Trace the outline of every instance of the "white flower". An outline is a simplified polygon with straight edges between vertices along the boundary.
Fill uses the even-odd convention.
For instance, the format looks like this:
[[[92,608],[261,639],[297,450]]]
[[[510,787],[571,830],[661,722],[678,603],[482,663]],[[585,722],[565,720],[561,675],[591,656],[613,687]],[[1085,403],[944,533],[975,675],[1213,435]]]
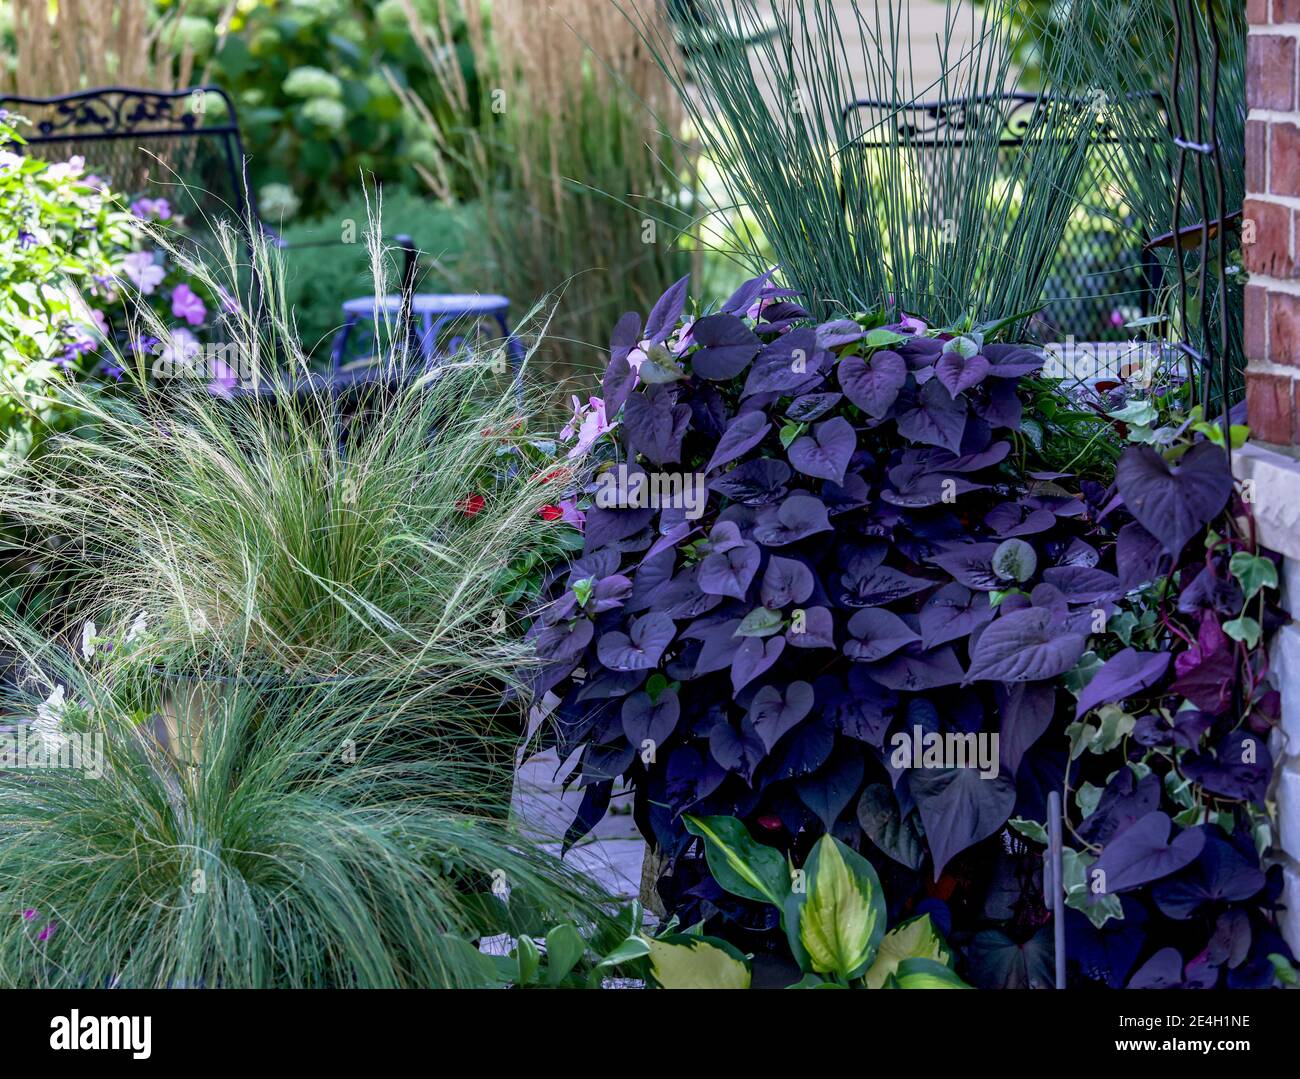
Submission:
[[[97,630],[94,622],[88,620],[83,627],[81,638],[81,651],[84,659],[89,660],[95,655],[95,638]]]
[[[50,695],[37,709],[37,716],[31,726],[38,736],[46,752],[57,752],[67,741],[60,728],[65,701],[64,686],[56,686]]]
[[[136,617],[129,628],[125,640],[128,645],[147,632],[148,627],[147,618],[147,611],[142,610]]]

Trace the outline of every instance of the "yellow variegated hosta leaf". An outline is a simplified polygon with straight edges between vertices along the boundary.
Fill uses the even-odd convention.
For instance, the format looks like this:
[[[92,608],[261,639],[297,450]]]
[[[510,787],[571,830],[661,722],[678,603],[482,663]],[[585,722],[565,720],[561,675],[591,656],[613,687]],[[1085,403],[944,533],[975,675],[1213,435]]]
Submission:
[[[904,959],[899,963],[897,971],[887,979],[886,988],[911,989],[971,989],[969,985],[965,983],[949,968],[936,960],[913,957]]]
[[[850,980],[860,976],[872,962],[884,931],[884,905],[878,879],[869,862],[830,836],[822,836],[807,863],[808,895],[799,908],[799,939],[806,950],[813,970],[819,973],[833,973]]]
[[[901,923],[884,936],[874,963],[868,970],[865,977],[868,988],[877,989],[883,987],[888,977],[896,972],[900,963],[907,958],[923,958],[935,960],[946,965],[950,962],[950,955],[928,914]]]
[[[746,989],[750,987],[751,973],[747,963],[739,952],[724,942],[713,938],[676,934],[659,939],[647,938],[653,979],[664,989]]]

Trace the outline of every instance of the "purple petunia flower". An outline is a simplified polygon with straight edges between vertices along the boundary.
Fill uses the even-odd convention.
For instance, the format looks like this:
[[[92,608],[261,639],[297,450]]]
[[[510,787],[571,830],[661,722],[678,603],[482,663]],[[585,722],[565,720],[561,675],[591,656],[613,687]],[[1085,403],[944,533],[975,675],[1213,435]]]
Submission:
[[[23,920],[30,921],[37,917],[38,911],[32,907],[23,911],[22,914]]]
[[[36,246],[38,242],[36,237],[33,233],[20,229],[18,233],[19,247],[24,251]]]
[[[37,937],[38,941],[45,942],[53,935],[57,928],[57,923],[52,921],[45,926],[40,932]]]
[[[141,198],[131,203],[129,208],[131,213],[138,218],[145,219],[152,217],[162,220],[169,220],[172,215],[169,203],[165,198],[154,199],[150,198]]]
[[[176,286],[171,293],[171,308],[173,316],[179,319],[183,319],[192,326],[200,326],[206,317],[207,311],[202,299],[186,284],[182,283]]]
[[[101,368],[103,374],[117,382],[122,380],[124,373],[124,368],[119,365],[109,362],[105,362]]]

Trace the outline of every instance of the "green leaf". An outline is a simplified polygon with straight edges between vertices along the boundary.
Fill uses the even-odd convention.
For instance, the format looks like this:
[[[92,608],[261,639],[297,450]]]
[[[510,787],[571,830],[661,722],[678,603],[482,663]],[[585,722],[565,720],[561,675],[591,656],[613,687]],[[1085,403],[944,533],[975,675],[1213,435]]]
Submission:
[[[882,988],[889,977],[895,975],[903,961],[912,958],[926,958],[947,965],[951,963],[951,955],[928,914],[901,922],[883,937],[875,960],[864,976],[868,988],[876,989]]]
[[[540,952],[532,938],[526,935],[518,937],[516,946],[517,968],[517,984],[521,986],[531,984],[536,978],[540,963]]]
[[[1297,974],[1296,968],[1280,953],[1270,953],[1267,958],[1274,968],[1276,976],[1284,985],[1291,986],[1300,985],[1300,978]]]
[[[807,894],[799,909],[799,936],[815,972],[836,974],[847,981],[857,978],[872,964],[883,936],[886,914],[882,891],[875,870],[866,860],[832,836],[824,835],[818,840],[806,865]]]
[[[1030,419],[1024,419],[1021,425],[1021,431],[1037,451],[1042,451],[1044,443],[1044,429],[1037,421]]]
[[[996,549],[991,560],[991,567],[997,576],[1004,580],[1027,581],[1034,573],[1037,566],[1037,556],[1033,547],[1022,539],[1011,538],[1002,542]]]
[[[590,599],[596,582],[593,576],[573,582],[572,589],[577,600],[580,606],[585,607]]]
[[[1243,616],[1223,623],[1222,627],[1225,634],[1233,639],[1245,643],[1250,650],[1255,648],[1261,636],[1262,631],[1259,622],[1249,617]]]
[[[779,631],[783,623],[783,618],[781,613],[765,607],[760,607],[752,610],[743,618],[733,635],[739,637],[768,637]]]
[[[728,816],[695,817],[685,814],[682,819],[688,831],[703,839],[708,867],[718,885],[730,893],[739,897],[768,903],[781,909],[790,890],[790,877],[784,858],[776,849],[756,842],[738,819]]]
[[[901,989],[971,989],[950,968],[935,960],[924,958],[908,958],[900,963],[897,974],[892,975],[890,987]]]
[[[749,989],[751,982],[751,970],[743,954],[726,942],[716,938],[675,934],[663,938],[646,940],[653,979],[663,989]]]
[[[1048,841],[1047,831],[1043,824],[1026,818],[1012,818],[1007,822],[1010,826],[1030,840],[1045,846]]]
[[[1080,785],[1075,794],[1075,801],[1082,815],[1085,819],[1093,814],[1105,789],[1085,781]]]
[[[1241,585],[1247,602],[1263,587],[1277,588],[1278,581],[1276,567],[1269,558],[1244,552],[1234,552],[1229,563],[1230,571]]]
[[[789,450],[790,446],[803,432],[807,425],[801,423],[791,422],[783,425],[780,430],[779,437],[783,449]]]
[[[1085,914],[1096,928],[1100,929],[1110,918],[1123,919],[1123,912],[1120,896],[1112,894],[1101,896],[1091,894],[1087,870],[1096,860],[1096,856],[1066,847],[1063,851],[1062,873],[1066,892],[1066,905]]]
[[[635,962],[649,955],[650,949],[645,939],[639,936],[630,936],[614,948],[593,968],[588,977],[587,984],[589,988],[599,988],[603,977],[607,974],[624,965]]]
[[[868,332],[862,342],[869,348],[882,348],[910,340],[910,336],[886,329],[881,326]]]
[[[803,976],[799,981],[786,987],[788,989],[845,988],[833,982],[826,982],[815,974],[809,973]]]
[[[572,924],[564,923],[553,928],[546,934],[547,960],[547,981],[553,986],[558,985],[575,967],[586,951],[586,943]]]
[[[1138,627],[1138,617],[1128,610],[1115,613],[1108,619],[1107,630],[1117,636],[1125,646],[1131,646],[1133,630]]]
[[[1149,426],[1158,420],[1159,414],[1156,408],[1148,401],[1132,401],[1122,408],[1109,413],[1111,418],[1122,422],[1130,426]]]

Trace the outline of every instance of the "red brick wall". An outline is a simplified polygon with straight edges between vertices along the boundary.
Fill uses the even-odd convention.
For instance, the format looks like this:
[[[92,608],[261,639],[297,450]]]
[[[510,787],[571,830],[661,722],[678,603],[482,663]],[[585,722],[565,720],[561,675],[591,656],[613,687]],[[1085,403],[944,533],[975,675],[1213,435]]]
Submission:
[[[1250,422],[1256,438],[1276,444],[1300,444],[1300,251],[1297,247],[1300,206],[1300,0],[1248,0],[1249,31],[1247,61],[1247,196],[1244,208],[1243,255],[1251,280],[1245,291],[1245,347],[1248,360],[1247,395]]]

